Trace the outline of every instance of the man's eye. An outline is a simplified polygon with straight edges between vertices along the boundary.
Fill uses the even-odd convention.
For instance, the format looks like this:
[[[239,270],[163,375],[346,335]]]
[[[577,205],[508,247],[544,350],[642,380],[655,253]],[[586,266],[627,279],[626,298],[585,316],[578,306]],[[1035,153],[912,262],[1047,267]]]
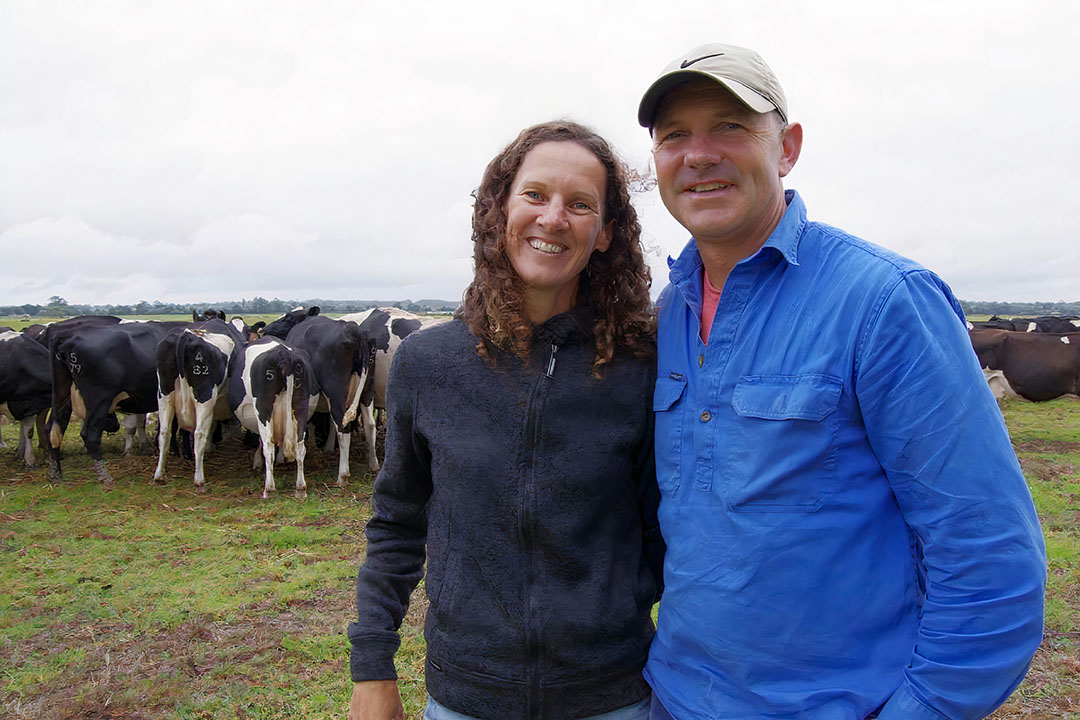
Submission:
[[[685,134],[681,131],[673,131],[666,134],[661,138],[660,142],[662,143],[674,140],[680,138]]]

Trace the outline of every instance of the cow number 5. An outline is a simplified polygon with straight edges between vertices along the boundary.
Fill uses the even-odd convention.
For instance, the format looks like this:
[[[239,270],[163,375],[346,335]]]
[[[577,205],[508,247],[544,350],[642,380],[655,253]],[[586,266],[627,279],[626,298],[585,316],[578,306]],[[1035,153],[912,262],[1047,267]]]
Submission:
[[[273,381],[274,379],[274,373],[272,369],[268,369],[266,372],[266,377],[267,381]]]

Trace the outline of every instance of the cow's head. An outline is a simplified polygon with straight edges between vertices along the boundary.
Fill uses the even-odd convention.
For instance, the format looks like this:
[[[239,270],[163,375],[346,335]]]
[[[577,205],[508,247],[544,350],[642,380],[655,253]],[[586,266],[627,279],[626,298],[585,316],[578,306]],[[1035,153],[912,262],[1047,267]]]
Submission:
[[[264,327],[262,334],[276,337],[285,340],[290,330],[298,324],[311,317],[318,315],[320,311],[319,306],[314,306],[306,310],[301,307],[288,312]]]
[[[201,322],[206,320],[219,319],[224,320],[226,319],[226,315],[224,311],[216,311],[212,309],[207,309],[201,314],[198,313],[194,308],[192,311],[193,322]]]
[[[357,325],[364,342],[369,346],[369,351],[372,357],[377,350],[388,351],[390,335],[389,326],[390,314],[386,311],[375,308],[363,322]]]
[[[263,330],[266,326],[266,322],[260,321],[251,326],[247,325],[242,317],[236,316],[229,322],[240,334],[245,344],[249,344],[260,338]]]

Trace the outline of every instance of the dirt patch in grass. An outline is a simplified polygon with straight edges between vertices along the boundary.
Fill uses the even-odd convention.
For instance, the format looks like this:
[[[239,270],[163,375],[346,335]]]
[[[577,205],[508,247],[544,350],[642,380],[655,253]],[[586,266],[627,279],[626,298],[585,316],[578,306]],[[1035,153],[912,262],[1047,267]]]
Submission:
[[[1059,720],[1077,717],[1080,712],[1080,649],[1077,642],[1080,638],[1067,638],[1048,636],[1044,641],[1034,657],[1031,668],[1022,685],[1003,706],[990,716],[993,720]]]
[[[1076,475],[1076,468],[1072,465],[1042,458],[1036,455],[1025,454],[1019,458],[1021,466],[1027,472],[1034,475],[1042,483],[1057,483],[1070,480]]]
[[[1052,453],[1057,454],[1080,453],[1080,442],[1053,440],[1032,439],[1012,443],[1017,453]]]
[[[269,683],[275,675],[275,668],[288,660],[282,641],[288,635],[323,636],[343,633],[341,618],[350,615],[354,596],[347,590],[321,590],[305,601],[292,601],[285,609],[269,600],[241,608],[241,616],[228,622],[198,617],[169,631],[136,635],[130,623],[95,621],[73,630],[68,624],[51,624],[23,641],[7,641],[0,649],[0,659],[14,665],[32,657],[40,659],[55,656],[67,648],[80,648],[84,653],[80,661],[37,689],[32,698],[8,698],[6,706],[11,718],[48,720],[106,718],[145,719],[162,717],[182,696],[202,690],[202,685],[234,682]]]

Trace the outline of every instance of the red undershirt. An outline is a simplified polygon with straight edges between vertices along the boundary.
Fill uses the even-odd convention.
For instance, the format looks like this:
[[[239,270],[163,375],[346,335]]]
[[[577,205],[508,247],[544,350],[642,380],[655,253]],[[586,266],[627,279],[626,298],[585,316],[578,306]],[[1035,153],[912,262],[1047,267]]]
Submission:
[[[715,288],[709,281],[707,274],[703,267],[702,272],[703,281],[702,285],[703,291],[703,298],[701,320],[701,338],[707,346],[711,327],[722,291]]]

